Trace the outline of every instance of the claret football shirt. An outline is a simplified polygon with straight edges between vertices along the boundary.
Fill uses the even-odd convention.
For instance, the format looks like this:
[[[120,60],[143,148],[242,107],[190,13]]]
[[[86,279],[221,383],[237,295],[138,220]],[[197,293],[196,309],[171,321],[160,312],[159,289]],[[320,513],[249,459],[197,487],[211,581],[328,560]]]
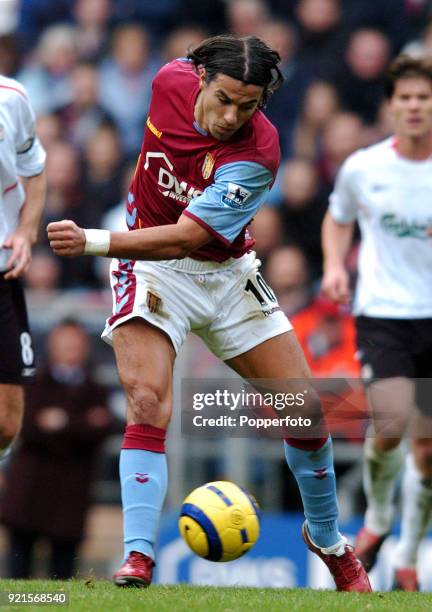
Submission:
[[[257,111],[228,141],[221,142],[205,132],[195,121],[194,109],[199,90],[199,77],[192,63],[187,60],[175,60],[162,68],[153,81],[153,92],[141,152],[128,198],[127,221],[130,229],[156,226],[176,223],[181,214],[185,214],[207,229],[214,239],[189,255],[195,259],[221,262],[231,257],[239,257],[252,248],[253,242],[247,231],[247,226],[264,201],[275,178],[280,159],[278,132],[261,111]]]

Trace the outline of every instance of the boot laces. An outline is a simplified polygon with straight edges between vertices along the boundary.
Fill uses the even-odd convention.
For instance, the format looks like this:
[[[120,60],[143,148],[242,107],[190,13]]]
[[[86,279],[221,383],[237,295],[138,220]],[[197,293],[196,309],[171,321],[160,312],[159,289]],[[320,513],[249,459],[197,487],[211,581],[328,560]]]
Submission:
[[[143,570],[147,569],[148,565],[151,560],[151,559],[142,553],[134,551],[130,553],[130,555],[128,561],[136,567],[141,570]]]
[[[346,545],[344,554],[338,557],[335,555],[329,555],[327,556],[329,568],[335,579],[342,580],[345,585],[351,583],[359,577],[359,562],[353,553],[353,547],[349,545]]]

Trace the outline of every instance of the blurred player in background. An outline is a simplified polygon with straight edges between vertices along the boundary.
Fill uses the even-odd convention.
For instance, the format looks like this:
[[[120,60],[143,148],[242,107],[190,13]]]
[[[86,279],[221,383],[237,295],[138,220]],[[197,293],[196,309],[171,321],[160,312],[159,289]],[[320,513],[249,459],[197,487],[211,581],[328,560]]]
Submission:
[[[32,246],[36,241],[46,192],[45,163],[45,152],[35,135],[35,117],[25,89],[17,81],[0,75],[0,344],[1,348],[0,367],[0,457],[4,455],[19,431],[23,414],[24,405],[23,382],[34,375],[34,357],[21,278],[30,264]]]
[[[356,551],[368,571],[374,565],[378,552],[392,526],[395,485],[404,461],[400,441],[408,426],[412,426],[412,452],[407,459],[403,485],[401,537],[395,555],[395,589],[418,590],[416,563],[419,544],[427,528],[432,507],[432,446],[430,420],[432,405],[425,383],[416,385],[411,379],[432,377],[432,246],[428,234],[432,221],[432,62],[399,56],[390,67],[387,80],[387,94],[395,131],[394,136],[369,148],[357,151],[347,159],[340,171],[323,226],[323,246],[325,258],[323,288],[333,300],[344,303],[350,300],[349,278],[344,264],[351,242],[354,223],[358,219],[361,232],[358,280],[354,308],[356,317],[357,341],[363,377],[368,383],[368,395],[375,427],[375,437],[366,438],[364,460],[364,484],[367,501],[365,525],[357,537]]]
[[[188,58],[171,62],[161,69],[153,82],[153,94],[141,154],[128,198],[127,217],[130,232],[83,230],[69,220],[48,225],[48,234],[53,251],[61,256],[102,255],[116,257],[112,264],[113,314],[108,321],[103,337],[113,342],[119,374],[128,399],[128,419],[120,461],[125,540],[125,562],[114,577],[116,584],[146,586],[151,582],[156,534],[167,485],[165,438],[172,410],[172,377],[175,358],[189,331],[196,332],[213,352],[244,378],[274,378],[285,388],[288,379],[309,379],[310,373],[292,327],[260,274],[247,227],[267,196],[279,164],[278,132],[259,110],[282,81],[278,54],[256,37],[219,36],[204,41],[188,54]],[[319,439],[287,439],[285,445],[286,459],[300,486],[307,521],[302,532],[306,543],[328,566],[340,591],[370,591],[366,572],[338,531],[336,494],[331,441],[327,434]]]

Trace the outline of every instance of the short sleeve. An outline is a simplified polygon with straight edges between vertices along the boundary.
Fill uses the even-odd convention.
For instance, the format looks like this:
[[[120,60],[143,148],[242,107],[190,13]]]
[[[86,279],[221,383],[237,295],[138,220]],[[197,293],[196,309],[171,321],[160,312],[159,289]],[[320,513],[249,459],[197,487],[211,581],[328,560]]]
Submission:
[[[348,224],[355,220],[357,216],[357,210],[358,206],[355,182],[356,178],[355,165],[355,159],[352,155],[344,163],[341,167],[337,176],[334,189],[330,196],[330,201],[329,210],[332,217],[337,223]]]
[[[44,169],[46,157],[45,151],[35,133],[35,118],[34,113],[27,96],[19,94],[16,99],[16,131],[15,144],[17,156],[17,171],[20,176],[29,177],[39,174]]]
[[[183,213],[197,222],[213,235],[227,245],[231,244],[250,221],[265,201],[273,180],[271,172],[259,164],[252,162],[232,162],[224,165],[217,169],[214,183],[205,189],[201,195],[191,201]]]

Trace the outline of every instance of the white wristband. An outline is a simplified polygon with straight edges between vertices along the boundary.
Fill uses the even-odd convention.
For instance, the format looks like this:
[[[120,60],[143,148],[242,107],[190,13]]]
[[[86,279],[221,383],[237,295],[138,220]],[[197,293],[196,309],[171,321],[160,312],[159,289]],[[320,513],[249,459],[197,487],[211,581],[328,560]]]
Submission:
[[[84,251],[84,255],[90,255],[105,256],[109,252],[110,244],[110,231],[106,230],[92,229],[84,229],[86,240]]]

